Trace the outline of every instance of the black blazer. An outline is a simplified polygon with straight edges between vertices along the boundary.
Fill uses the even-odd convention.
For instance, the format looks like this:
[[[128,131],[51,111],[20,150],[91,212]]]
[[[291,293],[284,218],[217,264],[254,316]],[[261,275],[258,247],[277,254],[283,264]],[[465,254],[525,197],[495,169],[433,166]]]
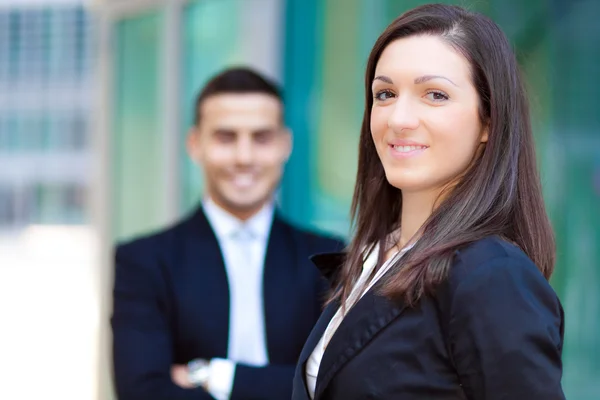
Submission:
[[[227,358],[229,319],[229,290],[224,262],[216,237],[201,208],[193,216],[162,232],[119,246],[116,251],[116,266],[114,286],[114,306],[112,315],[114,374],[118,398],[122,400],[200,400],[213,398],[200,388],[190,390],[180,388],[171,381],[170,369],[173,364],[182,364],[196,358]],[[324,293],[328,285],[308,258],[314,253],[343,250],[343,242],[294,228],[276,215],[273,221],[265,258],[264,283],[264,303],[267,344],[270,365],[259,368],[241,365],[236,366],[231,399],[290,399],[295,365],[305,341],[321,312]]]
[[[438,290],[436,296],[423,298],[415,307],[409,308],[400,302],[393,302],[377,295],[371,290],[350,310],[326,348],[318,373],[315,399],[350,400],[354,399],[443,400],[458,399],[487,400],[557,400],[565,398],[561,385],[562,366],[561,357],[564,324],[562,307],[552,288],[529,258],[517,247],[497,237],[491,237],[478,241],[457,253],[449,278]],[[308,400],[305,377],[306,362],[338,307],[333,303],[324,310],[302,351],[294,378],[293,400]],[[340,255],[322,255],[313,260],[324,271],[336,270]]]

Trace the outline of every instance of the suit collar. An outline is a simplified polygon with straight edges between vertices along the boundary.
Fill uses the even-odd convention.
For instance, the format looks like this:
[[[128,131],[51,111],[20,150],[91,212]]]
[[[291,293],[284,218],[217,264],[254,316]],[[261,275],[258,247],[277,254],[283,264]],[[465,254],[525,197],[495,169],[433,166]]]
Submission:
[[[393,301],[376,294],[377,285],[375,285],[350,309],[331,339],[324,353],[319,369],[315,394],[315,400],[322,396],[331,380],[340,370],[347,363],[383,329],[402,313],[405,307],[404,303],[400,301]],[[300,376],[297,382],[302,381],[302,388],[306,391],[305,369],[306,363],[325,331],[330,321],[339,307],[339,303],[334,302],[327,307],[311,333],[299,358]],[[323,253],[310,258],[324,276],[334,285],[338,274],[346,255],[345,253]]]
[[[311,256],[311,260],[321,273],[330,283],[333,288],[337,283],[337,279],[340,271],[347,256],[347,252],[335,252],[333,253],[322,253]],[[378,245],[375,245],[368,254],[367,260],[364,261],[370,264],[371,269],[376,261],[378,251]],[[407,246],[398,253],[402,255],[416,245],[414,243]]]
[[[332,379],[341,369],[347,363],[359,353],[378,333],[392,322],[405,308],[404,304],[392,301],[376,294],[374,288],[372,288],[350,309],[328,344],[320,364],[315,394],[315,399],[320,399]]]
[[[292,236],[292,227],[279,217],[278,212],[274,211],[270,228],[265,256],[263,278],[263,298],[267,347],[270,362],[278,362],[286,359],[291,350],[285,343],[289,343],[282,332],[292,334],[293,324],[289,323],[288,307],[282,299],[288,298],[289,294],[297,290],[296,273],[298,269],[298,257],[296,253],[296,244]],[[189,235],[185,246],[186,262],[205,276],[209,276],[212,282],[210,296],[206,296],[211,308],[218,309],[213,320],[205,322],[217,325],[223,334],[219,348],[226,354],[229,327],[229,288],[224,261],[217,238],[202,207],[198,207],[191,217],[185,222],[187,229],[193,233]],[[202,265],[198,264],[201,259]]]
[[[274,208],[272,202],[267,203],[264,207],[246,221],[240,220],[219,206],[209,196],[202,202],[202,208],[206,217],[217,237],[222,240],[237,232],[242,228],[250,230],[252,234],[263,240],[268,238],[273,220]]]
[[[302,365],[302,378],[304,382],[304,376],[305,364],[323,335],[331,319],[332,319],[340,305],[339,301],[333,301],[325,308],[306,341],[299,358],[299,364]],[[345,259],[346,253],[340,252],[332,252],[330,253],[322,253],[311,256],[311,260],[323,276],[329,281],[333,289],[337,275],[342,266]]]
[[[219,332],[214,337],[211,350],[217,355],[226,357],[228,345],[229,317],[230,300],[228,280],[225,268],[224,261],[217,237],[211,227],[202,207],[197,207],[193,214],[182,223],[183,233],[178,240],[180,245],[181,268],[188,269],[186,275],[191,282],[201,281],[210,281],[211,283],[206,291],[198,292],[194,300],[206,315],[202,323],[205,329],[210,332]]]
[[[286,336],[292,334],[289,313],[289,306],[284,299],[289,299],[289,294],[295,290],[296,284],[295,280],[298,269],[298,258],[292,236],[292,228],[275,214],[269,236],[265,257],[263,277],[263,298],[267,345],[270,362],[280,363],[278,357],[282,357],[290,351]]]
[[[314,255],[310,258],[313,263],[318,269],[322,275],[329,283],[331,288],[335,288],[339,274],[347,255],[345,252],[335,252],[333,253],[322,253]]]
[[[339,302],[331,302],[324,310],[307,339],[300,355],[297,369],[295,375],[294,394],[293,399],[310,399],[306,386],[306,364],[309,358],[325,331],[330,321],[333,317],[339,307]]]
[[[231,233],[231,228],[235,226],[235,221],[240,222],[220,208],[218,209],[217,213],[224,214],[217,217],[222,222],[222,218],[225,214],[231,220],[226,223],[227,226],[223,229],[219,229],[212,223],[214,215],[211,210],[207,212],[204,203],[195,209],[191,215],[184,222],[185,229],[193,235],[212,240],[218,245],[218,238],[223,234]],[[281,232],[281,228],[287,227],[287,223],[282,220],[277,209],[272,206],[266,207],[248,221],[256,217],[252,226],[257,228],[257,233],[264,234],[269,240],[275,231]]]

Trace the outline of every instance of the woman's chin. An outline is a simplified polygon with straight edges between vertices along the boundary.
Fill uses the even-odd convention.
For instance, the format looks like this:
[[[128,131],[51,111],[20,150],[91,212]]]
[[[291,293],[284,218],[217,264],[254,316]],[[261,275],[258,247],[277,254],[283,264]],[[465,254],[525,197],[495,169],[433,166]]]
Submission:
[[[390,185],[405,192],[417,192],[421,191],[426,190],[427,186],[424,179],[414,174],[403,172],[394,171],[393,173],[386,173],[387,180]]]

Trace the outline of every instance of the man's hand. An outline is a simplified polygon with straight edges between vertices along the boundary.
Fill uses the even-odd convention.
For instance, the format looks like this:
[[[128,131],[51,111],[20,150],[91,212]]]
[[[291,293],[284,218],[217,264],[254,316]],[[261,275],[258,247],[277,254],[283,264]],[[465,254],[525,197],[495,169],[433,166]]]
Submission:
[[[194,388],[194,385],[190,382],[189,377],[188,365],[173,365],[171,369],[171,377],[174,383],[183,388],[189,389],[190,388]]]

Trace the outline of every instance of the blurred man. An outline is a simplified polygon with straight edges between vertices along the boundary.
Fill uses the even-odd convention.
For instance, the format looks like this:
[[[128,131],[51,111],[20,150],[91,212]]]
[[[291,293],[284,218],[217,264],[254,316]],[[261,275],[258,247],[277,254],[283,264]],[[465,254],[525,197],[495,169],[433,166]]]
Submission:
[[[292,147],[290,134],[283,124],[283,108],[281,96],[276,86],[249,69],[237,68],[220,73],[206,85],[197,98],[195,123],[189,134],[187,146],[191,158],[201,166],[204,174],[205,196],[200,207],[188,218],[168,229],[117,247],[113,314],[112,318],[114,369],[117,392],[120,400],[237,399],[287,399],[291,397],[294,366],[305,341],[320,313],[325,285],[309,258],[312,254],[340,250],[344,244],[337,240],[301,230],[285,222],[275,209],[273,197]]]

